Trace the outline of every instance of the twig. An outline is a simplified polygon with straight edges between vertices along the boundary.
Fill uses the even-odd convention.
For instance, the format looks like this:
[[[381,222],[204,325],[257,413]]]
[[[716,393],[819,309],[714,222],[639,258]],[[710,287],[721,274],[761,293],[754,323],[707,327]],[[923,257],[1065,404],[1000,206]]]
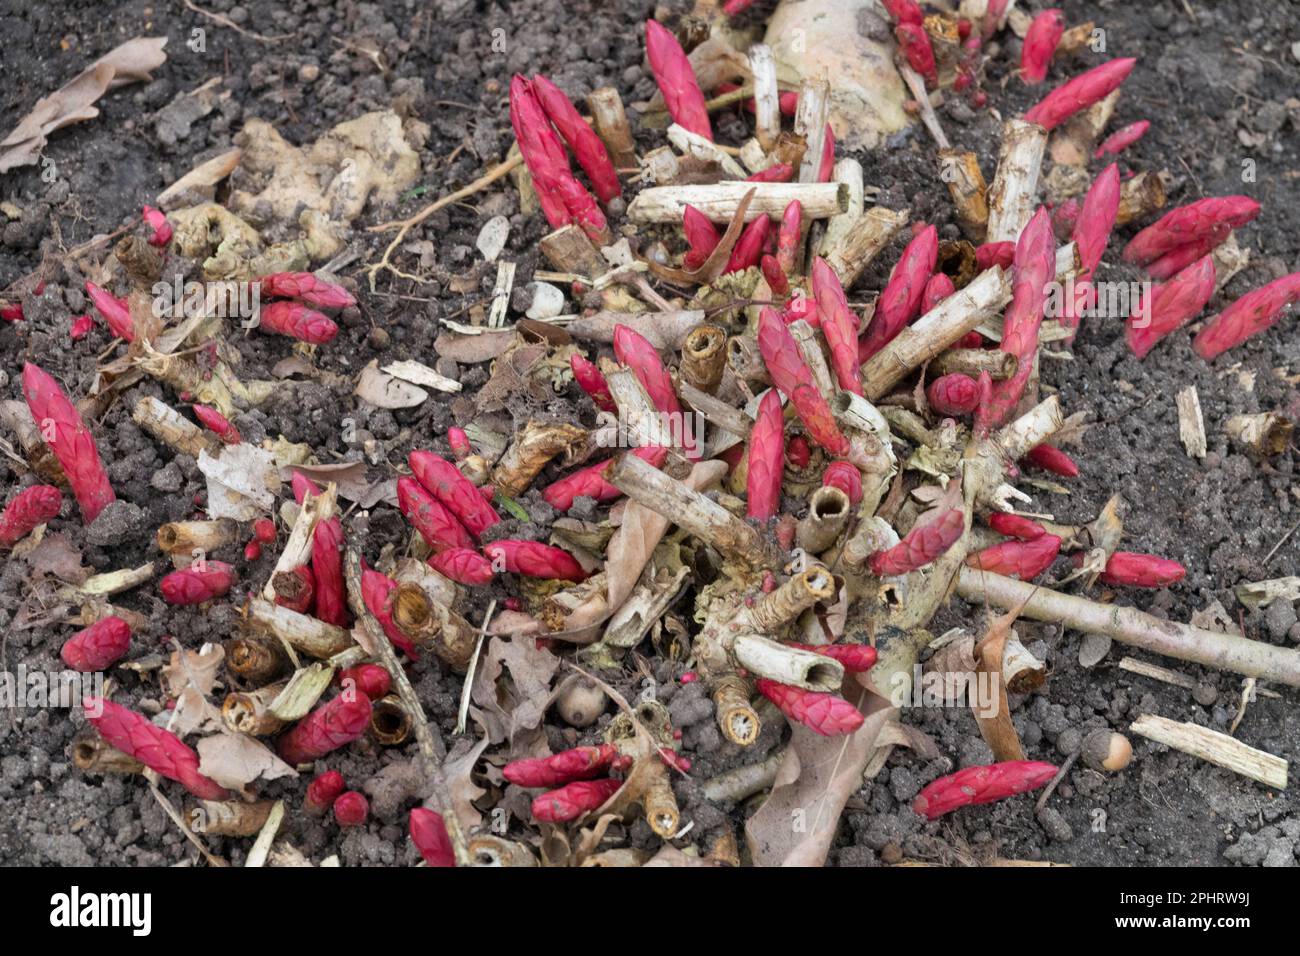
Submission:
[[[1241,637],[1160,619],[1134,608],[1109,605],[1039,587],[999,575],[963,567],[957,580],[956,593],[969,601],[985,601],[1008,610],[1026,601],[1023,613],[1026,618],[1056,622],[1077,630],[1108,635],[1114,640],[1168,656],[1300,688],[1300,651],[1285,649]]]
[[[471,861],[464,833],[453,807],[443,790],[441,779],[442,763],[435,740],[419,699],[405,671],[399,664],[392,646],[379,624],[366,606],[361,589],[362,572],[359,553],[350,547],[345,555],[345,576],[350,604],[358,622],[363,626],[375,649],[375,656],[391,675],[403,705],[411,717],[420,760],[431,785],[428,801],[443,818],[458,866],[471,866]]]
[[[1048,800],[1078,758],[1080,752],[1076,750],[1070,754],[1058,770],[1056,774],[1048,784],[1038,799],[1035,806],[1035,812],[1042,810]]]
[[[192,11],[210,19],[219,24],[234,30],[238,33],[253,40],[264,43],[279,42],[295,38],[299,35],[295,33],[285,35],[267,36],[250,31],[243,28],[225,16],[199,7],[190,0],[184,0],[185,6]]]

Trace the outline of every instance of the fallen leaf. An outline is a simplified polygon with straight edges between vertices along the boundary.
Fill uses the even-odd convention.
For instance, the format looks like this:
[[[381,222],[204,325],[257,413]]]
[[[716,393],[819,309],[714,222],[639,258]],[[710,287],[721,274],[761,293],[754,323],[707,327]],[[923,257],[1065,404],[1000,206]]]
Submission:
[[[488,643],[477,667],[471,697],[484,714],[484,724],[492,745],[508,740],[515,746],[519,738],[539,727],[552,698],[552,683],[561,660],[549,651],[538,648],[534,636],[514,634],[508,637],[493,637]]]
[[[434,349],[440,357],[448,358],[462,364],[478,364],[492,360],[505,353],[515,341],[516,336],[514,331],[486,331],[480,334],[441,333],[434,342]]]
[[[417,406],[428,399],[428,392],[378,369],[377,360],[372,360],[361,373],[354,394],[375,407],[389,409],[407,408]]]
[[[160,675],[161,685],[168,696],[177,697],[186,687],[191,687],[204,696],[210,694],[218,680],[225,653],[223,645],[206,642],[199,650],[181,650],[172,652],[169,664],[162,668]]]
[[[259,778],[268,781],[286,777],[298,777],[297,771],[282,760],[264,744],[254,738],[240,734],[223,733],[199,739],[197,749],[200,759],[199,772],[225,787],[238,791]]]
[[[39,100],[32,109],[0,143],[0,147],[9,147],[0,153],[0,173],[36,162],[49,134],[71,123],[97,117],[100,113],[93,105],[110,89],[126,83],[151,79],[149,73],[167,61],[163,50],[167,37],[137,37],[120,45],[93,63],[57,91]]]

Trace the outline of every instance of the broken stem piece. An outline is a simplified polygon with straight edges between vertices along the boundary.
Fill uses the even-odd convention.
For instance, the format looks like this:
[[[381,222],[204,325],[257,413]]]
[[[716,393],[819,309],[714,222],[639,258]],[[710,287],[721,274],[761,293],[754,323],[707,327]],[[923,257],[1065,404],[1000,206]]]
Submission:
[[[1072,629],[1109,636],[1116,641],[1168,656],[1300,688],[1300,651],[1278,647],[1242,637],[1160,619],[1136,609],[1105,604],[1051,590],[1003,576],[964,567],[960,570],[956,588],[957,595],[971,601],[989,603],[1007,610],[1024,605],[1020,615],[1031,619],[1055,622]]]

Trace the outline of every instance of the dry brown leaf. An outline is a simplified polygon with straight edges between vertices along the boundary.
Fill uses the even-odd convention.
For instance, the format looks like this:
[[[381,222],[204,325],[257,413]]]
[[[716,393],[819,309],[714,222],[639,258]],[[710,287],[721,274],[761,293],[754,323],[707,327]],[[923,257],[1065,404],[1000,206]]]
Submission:
[[[482,824],[482,815],[474,805],[475,801],[483,796],[487,791],[475,784],[472,778],[474,767],[489,744],[489,738],[485,727],[481,738],[477,741],[464,737],[458,739],[444,760],[441,771],[443,788],[464,831],[471,832]]]
[[[279,469],[282,480],[291,481],[293,472],[299,472],[321,486],[331,482],[337,485],[337,496],[356,502],[363,508],[370,508],[382,500],[396,504],[395,479],[371,480],[367,463],[361,461],[330,464],[301,464]]]
[[[800,725],[793,726],[790,742],[777,774],[772,792],[761,808],[747,821],[745,831],[752,860],[759,866],[823,866],[847,800],[863,786],[863,773],[876,748],[878,735],[888,723],[897,719],[898,709],[883,698],[865,689],[856,679],[845,683],[845,698],[863,713],[866,721],[852,735],[826,738]]]
[[[373,360],[363,369],[353,394],[377,408],[394,409],[418,406],[428,399],[428,392],[417,386],[403,381],[389,374],[379,370],[377,360]]]
[[[478,364],[493,360],[506,352],[516,339],[515,331],[488,331],[480,335],[471,335],[452,333],[444,333],[438,336],[434,344],[434,349],[440,357],[447,358],[462,364]]]
[[[49,134],[71,123],[96,117],[100,112],[92,105],[110,89],[129,82],[150,80],[149,73],[167,60],[163,50],[167,37],[137,37],[120,45],[93,63],[57,91],[39,100],[13,131],[0,142],[0,147],[8,147],[0,152],[0,173],[36,162]]]
[[[51,534],[43,537],[26,555],[26,561],[34,573],[51,575],[59,580],[69,584],[80,585],[90,576],[91,570],[81,564],[82,553],[74,547],[66,536],[59,534]]]
[[[168,696],[175,697],[188,687],[192,687],[200,694],[205,696],[211,693],[218,679],[225,652],[220,644],[206,643],[198,650],[181,650],[172,652],[169,664],[163,667],[160,673],[161,685]]]
[[[644,569],[669,526],[667,518],[635,502],[627,501],[623,509],[620,526],[610,539],[606,552],[605,576],[606,590],[589,598],[566,617],[566,629],[562,634],[564,639],[577,643],[590,643],[600,636],[599,626],[615,612],[633,591]],[[726,463],[719,461],[696,462],[684,483],[697,492],[721,480],[727,469]]]
[[[199,771],[221,785],[234,790],[241,790],[247,785],[260,778],[267,781],[285,777],[297,777],[297,772],[260,741],[242,734],[221,733],[198,740],[197,749],[200,759]]]
[[[176,696],[176,703],[168,719],[167,726],[174,734],[183,738],[194,733],[211,733],[224,731],[224,724],[220,710],[198,691],[192,687],[187,687]]]
[[[996,762],[1025,759],[1019,738],[1012,722],[1003,673],[1003,659],[1006,643],[1011,633],[1011,629],[1024,604],[992,620],[985,635],[974,648],[978,673],[988,675],[986,686],[997,690],[996,711],[989,716],[988,709],[994,702],[985,700],[971,700],[972,712],[983,737],[993,751]]]
[[[539,727],[552,697],[552,682],[560,664],[559,658],[547,650],[538,648],[533,636],[513,635],[509,637],[492,637],[488,643],[476,670],[471,698],[482,711],[484,725],[491,743],[496,744],[509,740],[513,748],[518,737]]]

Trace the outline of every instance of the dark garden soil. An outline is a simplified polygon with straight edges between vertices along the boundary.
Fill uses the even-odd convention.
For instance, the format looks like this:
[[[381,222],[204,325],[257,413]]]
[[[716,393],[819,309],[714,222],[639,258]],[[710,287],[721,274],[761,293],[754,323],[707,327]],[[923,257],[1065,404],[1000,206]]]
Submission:
[[[44,294],[23,299],[27,321],[0,326],[0,398],[19,398],[22,362],[37,361],[77,396],[87,393],[110,337],[102,325],[78,344],[68,341],[69,318],[89,310],[81,276],[62,267],[61,252],[132,222],[142,205],[198,162],[227,149],[244,122],[259,116],[296,144],[367,111],[394,107],[428,123],[419,190],[390,209],[367,208],[350,242],[357,258],[341,270],[360,284],[359,306],[343,313],[339,338],[314,353],[315,367],[351,382],[370,360],[438,362],[433,343],[448,316],[471,322],[489,301],[497,269],[474,248],[481,224],[499,214],[511,220],[505,258],[517,261],[515,310],[538,262],[536,243],[548,230],[541,214],[523,215],[509,179],[435,214],[410,234],[394,261],[422,282],[381,274],[372,293],[363,273],[390,241],[362,227],[408,215],[501,162],[513,140],[505,98],[512,73],[545,73],[574,98],[611,84],[632,104],[654,93],[641,38],[650,3],[440,0],[323,3],[316,0],[204,0],[247,33],[220,24],[177,1],[0,3],[0,35],[5,36],[0,129],[10,130],[34,103],[99,56],[135,35],[167,35],[167,61],[149,84],[124,86],[99,101],[100,116],[51,135],[52,177],[33,165],[0,176],[0,197],[19,218],[0,220],[0,290],[44,266]],[[1295,447],[1262,461],[1230,442],[1221,425],[1231,414],[1271,410],[1300,418],[1300,343],[1292,317],[1209,365],[1196,356],[1182,330],[1139,363],[1126,348],[1119,319],[1087,320],[1071,353],[1043,360],[1042,383],[1095,423],[1073,451],[1083,473],[1063,493],[1035,490],[1039,505],[1063,522],[1087,523],[1113,493],[1127,498],[1126,546],[1180,560],[1188,577],[1166,591],[1120,593],[1116,599],[1183,622],[1217,599],[1257,641],[1300,645],[1296,610],[1283,600],[1256,614],[1243,610],[1231,590],[1237,583],[1300,573],[1300,502]],[[1125,772],[1104,776],[1076,765],[1036,818],[1032,798],[1018,798],[927,823],[909,808],[922,785],[950,769],[992,760],[968,710],[923,708],[906,718],[935,738],[943,757],[928,762],[902,749],[849,803],[829,863],[873,866],[903,857],[953,863],[1001,857],[1089,865],[1297,865],[1300,818],[1295,797],[1134,737],[1135,760]],[[1209,308],[1300,267],[1300,61],[1293,52],[1300,28],[1294,6],[1261,0],[1061,3],[1070,24],[1090,19],[1106,30],[1107,55],[1139,58],[1110,128],[1147,118],[1152,132],[1123,155],[1121,168],[1171,172],[1170,206],[1208,195],[1249,193],[1264,212],[1237,236],[1252,258]],[[27,864],[171,865],[198,857],[137,776],[86,777],[69,762],[68,745],[84,720],[76,711],[35,709],[0,711],[0,862]],[[1242,695],[1241,677],[1115,647],[1093,668],[1079,665],[1080,633],[1028,622],[1017,625],[1023,642],[1051,665],[1043,690],[1012,703],[1027,758],[1060,762],[1093,727],[1123,730],[1144,712],[1228,731]],[[194,462],[145,435],[129,418],[140,396],[179,400],[149,378],[123,395],[93,427],[120,503],[88,530],[70,501],[48,532],[64,535],[97,572],[162,560],[152,537],[161,523],[193,516],[206,485]],[[372,409],[326,377],[294,379],[235,421],[247,442],[283,437],[313,446],[321,462],[365,459],[390,478],[412,448],[441,450],[458,411],[445,395],[400,412]],[[414,744],[388,751],[365,739],[323,761],[373,797],[369,825],[345,831],[299,813],[303,780],[262,786],[291,809],[282,834],[315,862],[335,852],[345,865],[411,865],[419,860],[406,835]],[[689,841],[704,847],[753,808],[708,803],[698,781],[762,755],[722,742],[701,685],[677,683],[682,667],[649,655],[660,699],[669,706],[693,771],[675,784]],[[939,226],[941,238],[959,237],[947,192],[932,173],[933,147],[920,125],[859,159],[882,204]],[[115,599],[151,622],[132,642],[131,660],[163,653],[169,635],[188,648],[230,637],[239,611],[234,595],[205,609],[171,607],[147,584]],[[52,670],[72,625],[19,617],[32,569],[14,559],[0,569],[0,669]],[[1294,689],[1251,701],[1235,737],[1285,758],[1300,753]],[[450,748],[463,681],[428,658],[409,670],[428,716]],[[369,560],[406,545],[408,527],[394,506],[348,511],[346,534]],[[975,150],[992,178],[1000,119],[957,99],[939,111],[953,143]],[[1004,30],[988,64],[989,105],[1009,117],[1040,96],[1012,78],[1021,42]],[[246,379],[266,379],[295,346],[286,338],[232,334]],[[573,384],[544,406],[513,396],[507,407],[519,425],[530,416],[591,423],[591,405]],[[1204,461],[1188,457],[1179,440],[1175,392],[1196,385],[1210,442]],[[146,711],[164,706],[156,681],[118,668],[114,700]],[[538,494],[554,467],[520,501],[535,521],[510,520],[509,536],[543,538],[555,513]],[[168,104],[214,77],[229,94],[211,113],[192,121]],[[1193,692],[1118,668],[1126,654],[1178,669],[1198,683]],[[210,556],[233,563],[249,589],[267,579],[277,550],[247,563],[240,544]],[[904,243],[897,239],[849,293],[860,302],[877,292]],[[981,626],[983,612],[953,600],[930,627]],[[489,601],[515,592],[508,583],[473,594],[465,616],[479,622]],[[471,392],[487,380],[487,365],[443,365]],[[211,849],[238,866],[252,841],[215,838]],[[547,730],[555,749],[593,739],[558,722]],[[745,129],[738,114],[717,119],[720,140],[739,144]],[[633,697],[640,679],[630,664],[604,676]],[[628,827],[630,844],[651,849],[660,844],[643,822]],[[29,482],[0,457],[4,496]],[[1133,279],[1111,243],[1107,277]],[[527,817],[510,821],[512,838],[533,832]],[[774,3],[761,0],[745,16],[765,19]],[[204,30],[204,51],[186,48],[196,29]],[[661,144],[660,133],[645,132],[642,150]],[[1054,66],[1056,82],[1078,66]]]

